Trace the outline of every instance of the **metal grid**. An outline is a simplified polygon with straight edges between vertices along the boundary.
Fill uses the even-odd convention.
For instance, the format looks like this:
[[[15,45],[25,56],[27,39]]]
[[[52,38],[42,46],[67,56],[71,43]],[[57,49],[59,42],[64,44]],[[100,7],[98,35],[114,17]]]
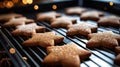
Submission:
[[[22,67],[40,67],[44,58],[47,54],[45,48],[39,47],[41,46],[31,47],[24,47],[22,44],[22,42],[26,40],[31,37],[23,37],[21,36],[15,37],[11,35],[11,31],[15,30],[13,29],[15,28],[1,28],[0,33],[1,37],[0,35],[0,44],[4,47],[7,52],[8,56],[12,59],[11,60],[13,63],[15,67],[17,66]],[[82,67],[119,67],[113,63],[113,59],[115,58],[115,53],[109,50],[104,48],[98,49],[96,48],[92,50],[87,48],[86,47],[86,42],[88,41],[86,37],[80,36],[68,37],[66,36],[66,32],[67,30],[63,28],[58,28],[60,29],[55,28],[51,28],[49,23],[45,22],[40,22],[36,21],[37,24],[41,26],[45,26],[47,29],[47,31],[52,31],[56,32],[57,35],[61,35],[64,36],[64,41],[59,45],[65,44],[70,42],[74,42],[75,43],[82,48],[89,50],[92,52],[92,55],[89,57],[90,58],[84,61],[79,65]],[[120,34],[119,29],[110,27],[107,28],[103,27],[99,27],[98,30],[98,32],[108,31],[109,30],[114,32],[115,33]],[[36,20],[36,13],[32,14],[22,14],[29,18],[31,18],[35,20]],[[10,54],[9,51],[10,48],[15,48],[16,52],[15,54]],[[77,19],[77,23],[81,23],[80,18],[79,20],[79,16],[70,16],[68,17],[72,17]],[[88,21],[85,23],[94,24],[92,25],[97,25],[96,22],[92,21]],[[28,60],[24,60],[23,57],[26,57],[27,59]],[[62,11],[57,11],[60,12],[64,15]]]

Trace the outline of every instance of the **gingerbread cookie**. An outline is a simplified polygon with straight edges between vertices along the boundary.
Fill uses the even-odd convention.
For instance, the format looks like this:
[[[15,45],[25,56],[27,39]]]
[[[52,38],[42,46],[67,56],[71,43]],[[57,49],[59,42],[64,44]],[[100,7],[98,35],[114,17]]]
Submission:
[[[116,54],[120,54],[120,46],[116,46],[118,47],[115,47],[115,52]]]
[[[18,28],[11,33],[15,36],[22,35],[26,36],[30,36],[34,34],[36,34],[36,32],[45,32],[45,27],[41,26],[36,26],[38,25],[34,23],[30,23],[32,24],[20,25],[16,27]]]
[[[86,11],[86,9],[85,8],[77,7],[69,7],[71,8],[66,8],[65,11],[66,14],[71,15],[80,15],[82,13]]]
[[[46,21],[51,23],[52,21],[56,19],[56,18],[61,16],[61,14],[54,12],[56,11],[53,11],[49,12],[41,13],[37,14],[37,20],[40,21]]]
[[[26,17],[21,17],[19,18],[13,18],[4,24],[3,23],[3,27],[14,27],[20,25],[26,24],[29,23],[33,23],[35,21],[31,19],[27,19]]]
[[[98,22],[98,25],[101,26],[109,26],[116,27],[120,27],[120,18],[116,16],[104,16],[106,17],[101,17]]]
[[[13,18],[23,17],[22,16],[21,14],[10,13],[8,14],[4,14],[0,15],[0,21],[6,22]]]
[[[99,20],[100,17],[104,15],[102,12],[96,11],[88,11],[83,13],[82,13],[80,17],[81,20],[95,20],[95,21]]]
[[[76,19],[67,17],[65,16],[61,16],[63,17],[60,17],[56,19],[51,23],[51,27],[54,28],[64,27],[65,28],[69,25],[71,25],[75,23],[76,23]]]
[[[86,46],[89,48],[95,48],[104,47],[108,49],[114,50],[116,46],[118,46],[120,42],[120,35],[116,34],[111,31],[105,31],[107,32],[103,32],[90,34],[88,36],[90,40],[88,41]]]
[[[115,48],[115,52],[117,55],[114,60],[114,63],[118,65],[120,65],[120,46],[118,46]]]
[[[32,36],[33,37],[23,42],[23,45],[26,46],[37,46],[38,45],[43,47],[54,46],[54,45],[63,41],[64,37],[59,35],[55,35],[55,32],[48,32],[44,33],[37,33]]]
[[[82,23],[80,24],[69,25],[68,27],[68,30],[66,34],[68,35],[66,36],[69,36],[80,35],[78,34],[86,36],[91,33],[96,32],[97,32],[97,27],[86,23]]]
[[[120,53],[115,57],[114,62],[114,63],[120,66]]]
[[[91,52],[90,51],[79,48],[76,44],[72,43],[67,44],[62,46],[51,46],[47,48],[48,56],[45,57],[43,63],[44,66],[45,64],[45,67],[55,67],[59,66],[64,67],[80,67],[81,60],[83,60],[89,58],[89,57],[91,54]]]

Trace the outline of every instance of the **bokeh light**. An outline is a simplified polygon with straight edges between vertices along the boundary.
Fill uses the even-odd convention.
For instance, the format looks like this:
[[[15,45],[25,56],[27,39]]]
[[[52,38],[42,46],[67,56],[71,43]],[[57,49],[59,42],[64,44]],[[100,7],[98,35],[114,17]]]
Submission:
[[[32,4],[33,2],[33,0],[28,0],[28,4]]]
[[[27,0],[22,0],[23,5],[24,4],[27,4]]]
[[[112,6],[115,4],[111,1],[110,3],[109,1],[109,5]]]
[[[33,2],[33,0],[22,0],[22,3],[25,4],[32,4]]]
[[[38,10],[39,8],[39,6],[38,5],[34,5],[34,10]]]
[[[14,6],[14,3],[11,1],[6,1],[3,3],[6,8],[10,8]]]
[[[52,9],[55,10],[57,9],[57,5],[52,5]]]

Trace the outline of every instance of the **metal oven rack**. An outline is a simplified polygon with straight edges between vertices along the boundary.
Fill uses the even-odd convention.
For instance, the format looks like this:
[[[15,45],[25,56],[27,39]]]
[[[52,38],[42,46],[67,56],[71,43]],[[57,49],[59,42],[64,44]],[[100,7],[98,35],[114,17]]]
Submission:
[[[31,47],[24,47],[22,44],[22,42],[28,39],[30,37],[23,37],[21,36],[15,37],[11,35],[11,31],[15,30],[13,29],[15,28],[1,28],[0,31],[0,43],[5,49],[6,50],[8,55],[11,59],[11,60],[15,67],[40,67],[44,58],[47,54],[45,48],[39,47],[41,46]],[[96,48],[92,50],[87,48],[86,47],[86,42],[88,41],[86,37],[80,36],[68,37],[66,36],[66,32],[67,30],[63,28],[51,28],[49,23],[45,22],[38,22],[36,19],[36,14],[38,13],[34,13],[32,14],[22,14],[25,16],[29,18],[30,18],[34,19],[37,24],[41,26],[45,26],[47,29],[47,31],[52,31],[56,32],[57,35],[61,35],[64,36],[64,40],[63,43],[59,44],[61,45],[71,42],[73,42],[77,44],[78,46],[91,51],[92,53],[92,54],[89,59],[88,59],[84,61],[79,65],[82,67],[119,67],[113,63],[113,59],[115,58],[115,54],[114,52],[104,48],[98,49]],[[108,30],[112,31],[117,34],[120,34],[120,32],[118,28],[106,27],[99,27],[98,30],[98,32],[108,31]],[[14,48],[16,51],[16,53],[14,54],[10,54],[9,50],[10,48]],[[79,18],[79,16],[70,16],[68,17],[72,17],[77,19],[77,23],[80,23],[81,22]],[[90,20],[86,21],[86,23],[93,24],[93,25],[97,25],[98,24],[94,21],[88,21]],[[60,13],[64,15],[64,13],[61,9],[60,11],[57,11]],[[26,60],[22,58],[24,58],[25,56]]]

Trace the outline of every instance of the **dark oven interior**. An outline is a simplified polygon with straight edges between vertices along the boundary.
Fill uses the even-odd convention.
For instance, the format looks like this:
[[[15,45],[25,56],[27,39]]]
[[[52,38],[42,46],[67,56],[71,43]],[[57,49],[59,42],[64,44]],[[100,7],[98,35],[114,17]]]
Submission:
[[[101,49],[96,48],[93,50],[86,48],[87,38],[83,36],[78,36],[70,37],[66,36],[66,32],[67,30],[63,28],[51,28],[49,23],[45,22],[41,22],[37,21],[36,16],[37,13],[47,11],[58,11],[56,12],[63,14],[61,15],[65,15],[64,8],[75,6],[79,6],[84,7],[90,10],[99,10],[104,12],[106,16],[107,15],[118,15],[119,17],[119,13],[118,13],[120,10],[118,9],[113,8],[109,6],[108,7],[109,2],[105,2],[101,1],[100,2],[96,0],[65,0],[67,1],[61,0],[63,1],[53,1],[45,3],[43,2],[34,3],[30,5],[20,6],[15,6],[9,9],[5,8],[2,8],[0,11],[0,13],[14,12],[19,13],[28,18],[34,19],[37,24],[37,25],[44,26],[47,28],[47,31],[54,31],[57,35],[61,35],[64,36],[64,41],[60,44],[65,44],[71,42],[73,42],[78,45],[78,46],[91,51],[92,53],[92,55],[87,60],[82,62],[80,65],[82,67],[118,67],[113,61],[115,57],[115,53],[112,51],[105,48],[101,48]],[[21,36],[15,37],[10,33],[15,29],[13,28],[8,28],[0,27],[0,56],[0,63],[2,59],[7,57],[7,59],[5,59],[6,63],[4,66],[17,67],[40,67],[42,63],[43,60],[47,54],[45,48],[39,46],[33,47],[25,47],[22,45],[21,45],[23,41],[24,41],[31,37],[23,37]],[[106,27],[99,26],[98,28],[98,32],[111,31],[112,31],[117,34],[120,34],[120,28]],[[87,20],[86,22],[95,26],[97,25],[96,22],[96,21]],[[77,19],[77,23],[80,23],[81,19],[80,21],[79,16],[73,15],[71,17],[71,14],[69,17],[75,18]],[[16,49],[14,54],[12,54],[8,51],[12,48]],[[39,10],[34,10],[33,8],[36,4],[39,6]],[[56,10],[52,9],[52,5],[57,5],[57,9]],[[115,3],[115,5],[118,5],[118,3]],[[99,9],[95,7],[99,7],[101,9]],[[111,11],[111,9],[114,9],[114,11]],[[103,6],[106,4],[108,6]],[[1,21],[0,24],[1,25],[2,25]],[[5,55],[3,58],[3,54]],[[94,6],[95,5],[97,6]],[[105,9],[106,8],[108,9]]]

